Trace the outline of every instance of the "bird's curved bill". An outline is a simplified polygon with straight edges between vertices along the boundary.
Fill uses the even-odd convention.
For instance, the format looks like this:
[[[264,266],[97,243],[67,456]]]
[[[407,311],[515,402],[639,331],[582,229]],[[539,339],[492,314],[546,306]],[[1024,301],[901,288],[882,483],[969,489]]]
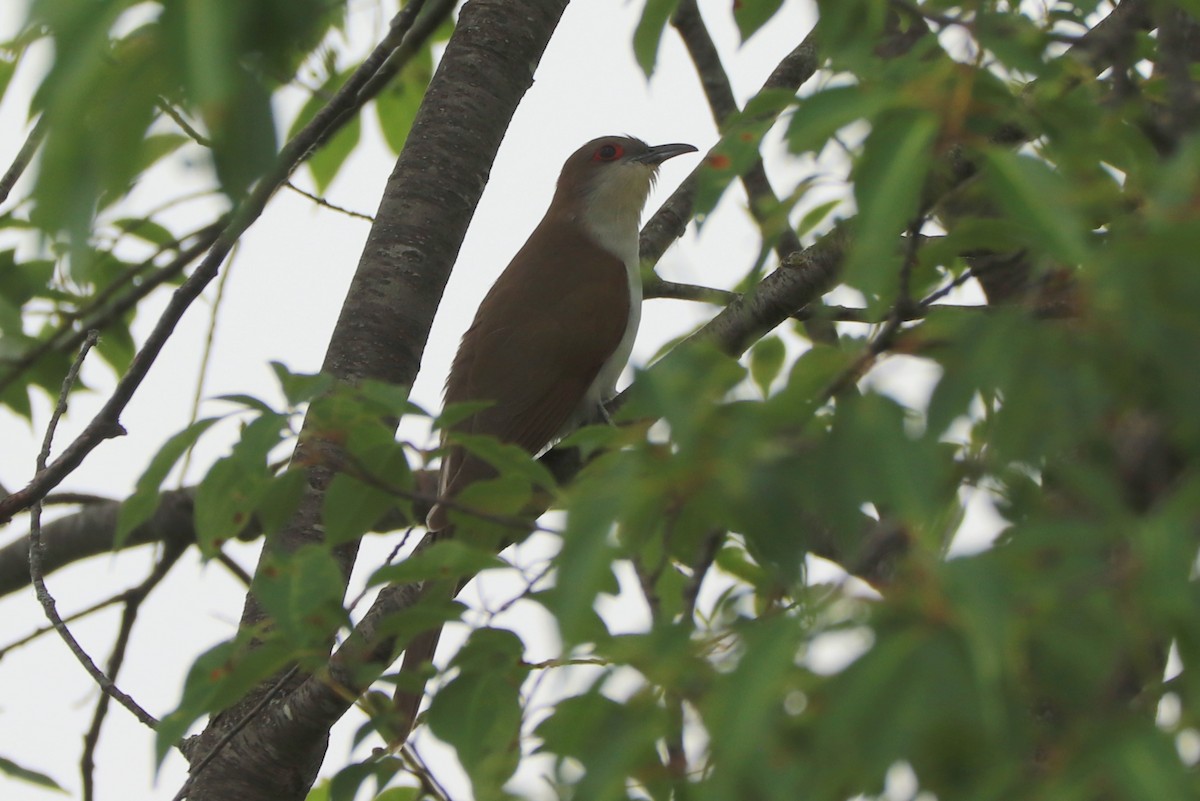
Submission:
[[[697,152],[697,148],[689,144],[674,143],[649,147],[648,151],[630,160],[652,165],[658,165],[671,158],[688,153]]]

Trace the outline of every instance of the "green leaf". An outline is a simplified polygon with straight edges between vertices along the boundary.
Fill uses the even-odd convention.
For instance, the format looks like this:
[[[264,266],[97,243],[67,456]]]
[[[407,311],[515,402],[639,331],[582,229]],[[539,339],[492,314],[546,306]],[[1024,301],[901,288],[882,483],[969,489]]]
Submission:
[[[289,404],[294,407],[311,400],[328,391],[333,385],[333,377],[323,373],[309,374],[295,373],[289,370],[282,362],[272,361],[270,365]]]
[[[278,640],[270,640],[250,650],[243,643],[227,642],[218,644],[198,657],[188,672],[179,706],[161,720],[156,732],[155,745],[156,762],[160,765],[165,757],[201,716],[226,708],[252,688],[284,668],[294,657],[293,651]]]
[[[262,491],[256,509],[256,516],[264,535],[268,536],[278,531],[289,522],[299,505],[308,486],[308,476],[306,470],[290,467],[271,479]]]
[[[726,120],[722,126],[722,138],[709,152],[699,173],[693,212],[699,221],[713,210],[732,181],[743,175],[761,159],[760,148],[764,136],[780,113],[796,100],[794,93],[787,90],[766,90],[751,98],[742,111]]]
[[[376,586],[380,584],[402,584],[435,580],[448,581],[471,577],[484,570],[510,567],[507,563],[491,552],[471,546],[458,540],[438,540],[433,545],[410,556],[400,563],[379,568],[370,578],[367,586]]]
[[[786,348],[780,338],[776,336],[770,336],[762,339],[755,343],[749,354],[749,363],[750,375],[762,393],[765,398],[770,394],[770,387],[782,368],[786,357]]]
[[[863,152],[855,168],[855,198],[859,209],[853,241],[844,266],[844,281],[871,297],[880,296],[896,283],[901,250],[900,234],[917,214],[925,181],[932,159],[932,146],[938,131],[938,118],[926,112],[902,111],[880,118],[864,145]]]
[[[175,242],[176,238],[166,227],[148,218],[121,218],[113,222],[114,227],[131,236],[136,237],[156,247],[163,248]]]
[[[830,139],[841,129],[855,122],[873,122],[875,117],[899,102],[895,96],[882,88],[870,88],[859,85],[833,87],[801,99],[788,125],[787,138],[792,153],[819,152]]]
[[[782,0],[734,0],[733,9],[733,15],[743,44],[776,14],[782,5]]]
[[[635,781],[655,793],[662,780],[663,766],[655,747],[667,733],[667,715],[658,701],[641,692],[621,704],[593,690],[586,694],[566,699],[558,704],[553,715],[539,725],[536,732],[544,744],[541,750],[578,760],[584,766],[584,773],[574,788],[574,797],[591,801],[613,801],[630,798],[625,787]]]
[[[356,115],[350,119],[323,145],[310,155],[306,162],[314,181],[317,194],[324,193],[329,187],[345,162],[356,147],[361,137],[361,117]]]
[[[394,154],[398,154],[403,147],[432,75],[432,54],[429,48],[425,48],[410,60],[401,71],[375,98],[375,110],[385,141]]]
[[[258,412],[261,414],[276,414],[275,410],[264,401],[258,398],[247,394],[236,393],[216,396],[212,399],[222,401],[246,407],[247,409]]]
[[[345,444],[346,457],[352,469],[336,476],[326,492],[322,516],[328,543],[335,544],[348,542],[370,531],[386,513],[397,507],[408,509],[412,504],[401,495],[413,483],[403,446],[396,442],[390,427],[382,425],[377,421],[368,419],[351,430]]]
[[[377,757],[373,756],[363,762],[355,763],[341,769],[332,779],[329,786],[329,801],[354,801],[363,782],[369,778],[373,779],[377,791],[388,783],[394,776],[405,768],[404,762],[398,757],[391,756]],[[394,788],[411,790],[416,788]]]
[[[113,547],[116,551],[122,547],[132,530],[149,519],[157,509],[160,498],[160,489],[168,474],[178,461],[219,418],[206,418],[197,421],[173,436],[161,447],[136,483],[134,492],[121,505]]]
[[[256,597],[273,620],[280,636],[296,650],[313,649],[313,656],[320,660],[322,647],[337,628],[348,623],[347,615],[342,605],[345,583],[337,560],[323,546],[309,545],[291,554],[270,557],[260,571],[255,586]]]
[[[2,99],[11,81],[16,69],[18,59],[15,57],[9,57],[8,54],[0,54],[0,99]]]
[[[678,4],[679,0],[646,0],[640,20],[634,32],[633,47],[635,56],[647,79],[654,73],[658,50],[665,27]]]
[[[22,781],[42,787],[46,789],[65,793],[67,791],[48,775],[21,766],[9,759],[0,756],[0,773],[16,780]]]
[[[424,795],[420,787],[412,786],[400,786],[385,789],[374,798],[373,801],[416,801]]]
[[[493,437],[452,432],[449,436],[451,442],[460,445],[473,455],[488,463],[503,477],[518,478],[538,487],[552,489],[557,486],[557,482],[547,468],[521,447],[500,442]]]
[[[1070,188],[1065,179],[1044,162],[1030,156],[1015,154],[1001,148],[989,148],[983,152],[985,167],[982,178],[991,195],[1010,217],[1022,226],[1031,242],[1059,260],[1072,265],[1087,261],[1089,252],[1085,234],[1087,229],[1076,208]]]
[[[286,426],[287,416],[273,414],[260,416],[243,429],[241,438],[230,455],[217,461],[202,480],[197,490],[195,505],[195,520],[198,545],[206,556],[213,556],[224,542],[238,536],[250,523],[254,512],[271,483],[271,476],[267,468],[267,460],[271,449],[281,441],[281,432]]]
[[[497,629],[479,629],[474,632],[452,662],[459,674],[435,695],[427,714],[431,732],[455,748],[460,762],[471,779],[475,798],[482,799],[503,799],[502,786],[514,773],[520,758],[521,720],[520,687],[528,671],[522,660],[524,645],[513,632]]]

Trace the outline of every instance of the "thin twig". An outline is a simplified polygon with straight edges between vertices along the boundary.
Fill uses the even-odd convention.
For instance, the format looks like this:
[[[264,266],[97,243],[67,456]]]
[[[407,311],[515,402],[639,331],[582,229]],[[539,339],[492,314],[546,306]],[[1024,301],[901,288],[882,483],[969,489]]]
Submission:
[[[969,280],[975,277],[973,269],[969,268],[951,281],[945,286],[934,291],[916,304],[918,309],[926,310],[939,300],[947,296],[953,291],[964,284]]]
[[[215,558],[221,564],[245,586],[248,588],[252,582],[252,578],[247,571],[246,571],[229,556],[222,552],[218,552]]]
[[[124,602],[134,587],[111,596],[92,605],[69,615],[62,620],[66,623],[72,623],[111,606]],[[11,651],[23,646],[44,635],[55,630],[53,625],[45,625],[37,628],[28,634],[0,648],[0,660]]]
[[[370,215],[348,209],[334,204],[323,197],[308,191],[298,186],[293,182],[289,180],[284,184],[287,188],[323,207],[350,217],[367,221],[373,223],[375,218]]]
[[[47,618],[76,657],[105,694],[111,696],[124,706],[140,721],[152,729],[156,728],[158,721],[137,704],[130,696],[119,690],[109,677],[97,667],[72,634],[58,613],[55,600],[46,587],[42,571],[41,504],[39,496],[31,506],[29,566],[31,579],[34,584],[37,598]],[[98,341],[98,332],[92,330],[87,337],[65,379],[55,408],[48,424],[42,447],[37,457],[37,471],[43,471],[49,456],[55,431],[59,421],[66,411],[68,395],[77,379],[79,371],[87,354]]]
[[[171,568],[185,551],[186,547],[168,543],[162,555],[152,571],[140,585],[126,592],[125,605],[116,639],[111,652],[106,672],[109,677],[115,680],[123,663],[132,631],[140,606],[149,594],[166,576]],[[109,695],[101,694],[96,706],[91,724],[84,738],[84,746],[80,762],[81,777],[84,801],[91,801],[94,797],[94,754],[99,742],[101,728],[109,707]]]
[[[0,179],[0,203],[5,202],[19,179],[32,160],[45,134],[46,128],[43,116],[38,121],[30,131],[24,143],[8,169]]]
[[[190,426],[196,423],[199,417],[206,382],[212,359],[212,353],[219,313],[224,299],[225,290],[237,256],[236,244],[230,254],[226,268],[221,274],[218,280],[214,299],[209,308],[209,318],[198,372],[187,425]],[[197,442],[193,441],[184,454],[178,472],[180,486],[189,470]]]
[[[165,114],[190,138],[196,143],[206,148],[212,149],[212,142],[187,121],[168,99],[160,96],[157,103],[158,108]]]
[[[409,771],[421,782],[423,792],[421,797],[430,797],[438,801],[450,801],[451,797],[443,786],[436,778],[426,763],[411,743],[407,743],[401,748],[400,752],[408,764]]]

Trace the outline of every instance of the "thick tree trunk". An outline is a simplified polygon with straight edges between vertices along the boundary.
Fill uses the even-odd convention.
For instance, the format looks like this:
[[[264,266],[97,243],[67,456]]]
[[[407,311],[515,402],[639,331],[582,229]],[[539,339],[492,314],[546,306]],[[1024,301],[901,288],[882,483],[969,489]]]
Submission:
[[[488,177],[494,156],[520,99],[531,84],[534,70],[566,5],[566,0],[473,0],[465,6],[387,187],[327,352],[324,370],[346,382],[374,379],[410,386],[416,375],[432,321],[463,238]],[[298,674],[217,755],[207,767],[193,776],[187,797],[200,801],[283,801],[303,799],[322,764],[329,727],[351,702],[319,698],[320,711],[293,708],[292,703],[314,702],[310,695],[293,699],[292,693],[307,677]],[[286,553],[321,538],[320,515],[322,495],[333,473],[316,454],[307,454],[311,469],[310,490],[291,524],[265,545],[264,554]],[[254,708],[267,691],[265,685],[213,719],[191,754],[194,765]],[[250,591],[241,624],[252,627],[265,617]],[[357,553],[357,543],[344,547],[338,555],[347,576]]]

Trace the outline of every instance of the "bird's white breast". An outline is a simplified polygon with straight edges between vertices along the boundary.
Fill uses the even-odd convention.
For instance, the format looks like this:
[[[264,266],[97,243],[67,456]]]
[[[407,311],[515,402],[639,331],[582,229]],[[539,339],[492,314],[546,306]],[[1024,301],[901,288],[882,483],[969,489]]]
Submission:
[[[642,288],[640,274],[639,233],[637,216],[631,219],[628,212],[608,214],[603,213],[604,205],[597,203],[583,219],[584,224],[596,242],[619,258],[625,267],[629,293],[630,306],[624,333],[612,355],[606,360],[572,417],[573,427],[596,419],[598,406],[616,395],[616,384],[630,357],[639,325],[642,300]]]

